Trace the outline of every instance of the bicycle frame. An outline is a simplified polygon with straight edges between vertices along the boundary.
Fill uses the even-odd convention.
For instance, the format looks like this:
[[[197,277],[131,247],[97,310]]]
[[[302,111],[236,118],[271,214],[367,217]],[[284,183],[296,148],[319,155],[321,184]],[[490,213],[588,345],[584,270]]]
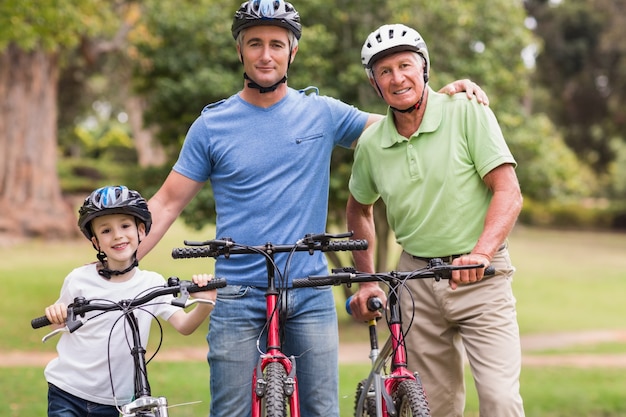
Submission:
[[[252,417],[283,417],[287,415],[294,417],[300,417],[300,403],[296,370],[296,361],[294,356],[287,357],[283,352],[279,333],[282,327],[280,309],[286,307],[280,305],[281,289],[276,286],[274,254],[282,252],[308,251],[311,255],[315,251],[342,251],[367,249],[367,242],[362,240],[331,241],[331,239],[349,237],[353,233],[308,235],[292,245],[275,245],[268,243],[262,246],[249,246],[237,244],[230,239],[214,240],[203,242],[184,242],[189,247],[174,249],[172,253],[173,258],[227,257],[233,254],[260,254],[265,255],[268,284],[266,295],[266,309],[267,335],[266,352],[261,355],[253,372],[252,391]],[[289,404],[289,414],[287,414],[286,405],[287,400]]]
[[[123,417],[168,417],[168,403],[166,397],[161,396],[157,397],[152,396],[151,390],[148,378],[147,363],[145,356],[146,351],[141,341],[139,328],[137,319],[133,311],[143,305],[162,295],[180,295],[172,300],[172,304],[184,308],[196,302],[203,302],[203,300],[196,299],[188,301],[189,293],[204,291],[226,286],[226,280],[217,278],[212,280],[204,287],[200,287],[190,281],[181,281],[175,277],[170,277],[166,285],[153,288],[145,295],[137,298],[105,303],[100,300],[93,302],[82,297],[75,298],[73,303],[68,306],[66,326],[55,330],[42,338],[43,343],[61,332],[66,331],[71,333],[77,330],[90,319],[80,319],[86,312],[97,311],[107,312],[116,311],[122,311],[131,333],[132,339],[131,353],[134,364],[134,401],[118,407]],[[45,315],[32,320],[31,325],[34,330],[51,324]]]

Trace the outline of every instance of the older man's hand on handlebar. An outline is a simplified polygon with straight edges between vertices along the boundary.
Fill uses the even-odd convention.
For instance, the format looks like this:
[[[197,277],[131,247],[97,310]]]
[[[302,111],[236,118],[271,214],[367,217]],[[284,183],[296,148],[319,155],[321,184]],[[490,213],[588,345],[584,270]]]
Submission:
[[[471,253],[452,260],[452,265],[472,265],[483,264],[484,268],[476,268],[460,270],[452,270],[452,277],[449,281],[450,287],[454,290],[460,285],[465,285],[477,282],[483,279],[485,270],[490,264],[490,259],[486,255],[475,253]]]
[[[369,298],[378,297],[384,306],[386,303],[386,294],[377,283],[361,283],[359,286],[359,290],[351,297],[350,304],[352,315],[357,321],[368,321],[382,316],[381,311],[370,311],[367,306],[367,302]]]

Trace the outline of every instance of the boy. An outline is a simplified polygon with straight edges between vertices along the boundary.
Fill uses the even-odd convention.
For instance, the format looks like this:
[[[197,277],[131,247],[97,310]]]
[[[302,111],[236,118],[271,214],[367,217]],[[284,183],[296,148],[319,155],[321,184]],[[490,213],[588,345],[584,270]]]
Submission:
[[[67,317],[67,307],[77,296],[117,301],[134,297],[152,287],[164,285],[165,281],[160,274],[139,269],[136,254],[139,243],[149,233],[152,222],[151,215],[145,200],[139,193],[124,186],[108,186],[96,190],[87,197],[79,211],[79,228],[98,252],[98,261],[75,269],[65,278],[57,303],[46,308],[45,314],[53,325],[64,325]],[[133,391],[133,360],[129,351],[124,320],[119,320],[119,314],[93,312],[96,316],[77,332],[63,334],[57,345],[58,356],[49,363],[44,372],[49,385],[48,398],[48,417],[68,416],[119,417],[118,406],[132,401]],[[203,322],[212,310],[216,297],[216,290],[194,293],[195,298],[202,298],[213,303],[199,303],[190,313],[171,305],[169,297],[165,296],[135,311],[143,341],[148,340],[152,317],[167,319],[180,334],[189,335]],[[203,287],[212,278],[208,274],[193,275],[193,281]],[[111,360],[109,373],[108,356]]]

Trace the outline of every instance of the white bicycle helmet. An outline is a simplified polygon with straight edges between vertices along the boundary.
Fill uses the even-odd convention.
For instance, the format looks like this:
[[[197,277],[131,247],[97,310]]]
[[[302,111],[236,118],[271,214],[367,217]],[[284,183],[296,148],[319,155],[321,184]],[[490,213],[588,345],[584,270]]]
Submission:
[[[382,58],[394,53],[404,51],[414,51],[421,55],[425,61],[424,77],[426,82],[429,76],[430,64],[428,52],[426,44],[421,36],[417,31],[402,24],[391,24],[389,25],[383,25],[368,36],[362,48],[361,55],[362,63],[369,78],[373,77],[371,70],[375,62]]]

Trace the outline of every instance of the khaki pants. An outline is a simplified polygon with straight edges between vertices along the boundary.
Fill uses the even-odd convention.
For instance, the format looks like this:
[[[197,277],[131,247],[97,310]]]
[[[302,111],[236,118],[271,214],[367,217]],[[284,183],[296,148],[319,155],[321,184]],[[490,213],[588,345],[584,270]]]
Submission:
[[[432,417],[462,417],[465,405],[464,364],[464,349],[468,359],[478,394],[481,417],[524,417],[523,403],[519,391],[519,378],[521,367],[521,350],[514,298],[511,286],[514,270],[506,246],[495,255],[492,264],[498,270],[496,275],[473,284],[459,287],[455,290],[450,289],[447,280],[417,279],[407,281],[413,297],[404,291],[401,296],[401,303],[405,330],[410,323],[412,309],[415,313],[411,327],[406,338],[409,370],[419,372],[427,394]],[[425,262],[403,252],[397,270],[408,271],[426,266]]]

